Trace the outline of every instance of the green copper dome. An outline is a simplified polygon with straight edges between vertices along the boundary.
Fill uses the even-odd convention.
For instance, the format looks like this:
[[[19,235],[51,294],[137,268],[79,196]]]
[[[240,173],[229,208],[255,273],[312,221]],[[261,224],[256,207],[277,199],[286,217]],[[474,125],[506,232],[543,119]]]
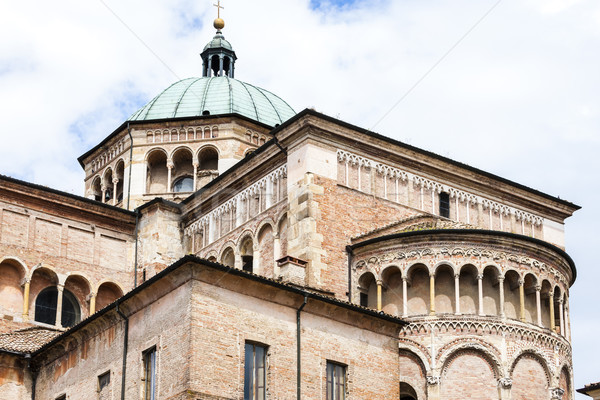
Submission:
[[[268,91],[226,76],[216,77],[188,78],[175,83],[161,93],[130,117],[129,121],[144,121],[185,117],[193,117],[207,115],[218,115],[236,113],[270,126],[275,126],[284,122],[296,114],[294,110],[281,98]]]

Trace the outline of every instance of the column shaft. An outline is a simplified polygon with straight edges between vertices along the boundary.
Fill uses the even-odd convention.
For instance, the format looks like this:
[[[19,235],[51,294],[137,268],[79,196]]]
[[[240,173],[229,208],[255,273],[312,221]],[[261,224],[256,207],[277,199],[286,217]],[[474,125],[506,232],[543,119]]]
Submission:
[[[564,317],[563,300],[561,299],[560,298],[559,303],[560,327],[560,332],[562,336],[565,336],[565,326]]]
[[[29,320],[29,305],[30,285],[30,281],[26,281],[24,286],[23,305],[23,321],[26,322]]]
[[[499,288],[500,308],[500,315],[501,317],[505,317],[504,304],[505,303],[504,296],[504,279],[503,277],[499,277],[498,282],[499,280]]]
[[[90,302],[90,307],[89,314],[90,316],[95,313],[96,305],[96,295],[95,293],[91,293]]]
[[[520,304],[520,320],[525,323],[525,306],[524,302],[525,298],[524,291],[524,282],[523,280],[519,280],[519,284]]]
[[[435,315],[435,277],[432,273],[430,276],[430,315]]]
[[[549,299],[550,305],[550,327],[551,331],[555,332],[555,326],[554,307],[554,297],[553,293],[550,293]]]
[[[62,321],[62,310],[63,294],[64,286],[62,285],[58,285],[57,288],[58,292],[57,301],[56,316],[56,320],[55,325],[58,327],[62,327],[61,323]]]
[[[382,310],[382,283],[381,281],[377,281],[377,310],[380,311]]]
[[[408,316],[407,291],[407,278],[405,277],[402,278],[403,299],[403,317],[407,317]]]
[[[541,304],[540,293],[541,287],[537,286],[536,289],[536,304],[537,322],[538,326],[542,327],[541,308]]]
[[[455,313],[456,315],[460,315],[460,289],[459,278],[459,274],[455,274]]]
[[[483,293],[483,287],[482,283],[483,279],[483,275],[481,274],[480,273],[477,277],[478,281],[478,290],[479,310],[479,315],[482,316],[484,315]]]

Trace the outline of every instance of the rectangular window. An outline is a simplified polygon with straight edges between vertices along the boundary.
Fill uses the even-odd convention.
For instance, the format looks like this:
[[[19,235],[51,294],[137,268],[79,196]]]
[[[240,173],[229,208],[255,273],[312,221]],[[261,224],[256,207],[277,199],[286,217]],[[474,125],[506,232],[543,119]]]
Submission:
[[[98,381],[99,391],[102,391],[104,388],[109,386],[110,382],[110,371],[107,372],[98,376]]]
[[[445,192],[441,192],[439,195],[439,215],[443,217],[448,218],[450,217],[450,199],[449,194]]]
[[[156,349],[155,347],[148,350],[143,353],[144,375],[144,400],[155,400],[156,372]]]
[[[346,366],[328,361],[326,369],[327,381],[327,400],[345,400],[346,388]]]
[[[246,343],[245,348],[245,362],[244,385],[244,400],[264,400],[266,397],[266,347],[252,343]]]

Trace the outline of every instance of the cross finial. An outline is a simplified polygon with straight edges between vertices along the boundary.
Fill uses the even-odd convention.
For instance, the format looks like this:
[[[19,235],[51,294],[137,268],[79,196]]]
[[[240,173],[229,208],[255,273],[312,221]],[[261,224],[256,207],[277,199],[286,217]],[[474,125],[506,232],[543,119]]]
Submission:
[[[217,4],[213,4],[213,6],[217,7],[218,14],[218,18],[220,18],[220,9],[224,9],[224,7],[220,5],[220,0],[217,0]]]

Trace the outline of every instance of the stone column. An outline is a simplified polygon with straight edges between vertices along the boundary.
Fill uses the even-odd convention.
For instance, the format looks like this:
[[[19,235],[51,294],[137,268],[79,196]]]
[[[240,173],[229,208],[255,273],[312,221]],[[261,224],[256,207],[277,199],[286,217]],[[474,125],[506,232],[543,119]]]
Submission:
[[[435,315],[435,275],[431,273],[430,278],[430,310],[429,314],[431,315]]]
[[[518,283],[519,283],[520,304],[520,320],[525,323],[525,306],[524,302],[525,298],[524,291],[524,281],[523,279],[519,279]]]
[[[174,166],[174,164],[172,160],[168,160],[167,163],[168,174],[167,181],[167,193],[171,193],[172,191],[172,186],[171,188],[172,180],[172,170]]]
[[[277,259],[278,260],[282,257],[281,252],[281,242],[279,232],[275,232],[273,236],[273,253],[274,257],[273,261],[274,267],[274,276],[276,279],[279,275],[279,271],[277,263]]]
[[[207,75],[205,76],[210,77],[211,77],[212,73],[212,56],[209,56],[208,59]]]
[[[26,279],[24,283],[23,304],[23,322],[28,322],[29,318],[29,307],[30,285],[30,280]]]
[[[555,327],[554,308],[554,296],[553,292],[551,292],[549,293],[550,315],[550,328],[552,332],[555,332]]]
[[[63,295],[64,285],[63,285],[58,284],[57,287],[58,294],[57,298],[56,319],[55,325],[58,327],[62,327],[61,323],[62,319],[62,309]]]
[[[440,377],[438,376],[427,376],[427,399],[430,400],[440,400]]]
[[[101,188],[101,202],[103,203],[107,202],[105,200],[106,191],[107,189],[106,185],[102,185]]]
[[[499,287],[500,311],[500,315],[503,319],[505,317],[504,302],[505,304],[504,295],[504,277],[500,276],[498,277]]]
[[[455,274],[454,279],[455,277],[455,312],[456,316],[461,314],[460,309],[460,293],[459,278],[459,274]]]
[[[197,189],[197,176],[199,164],[197,161],[193,163],[193,191],[196,191]]]
[[[511,399],[511,395],[512,381],[510,378],[500,378],[498,381],[498,387],[500,396],[500,400],[509,400]]]
[[[535,289],[536,291],[536,306],[537,322],[538,326],[542,327],[541,308],[541,301],[540,297],[541,285],[536,285]]]
[[[479,304],[478,302],[479,308],[479,315],[482,316],[484,315],[483,294],[483,287],[482,282],[483,278],[483,274],[479,274],[477,275],[478,285],[478,296]]]
[[[241,254],[240,254],[237,252],[235,252],[234,257],[235,261],[234,262],[234,267],[237,269],[242,269],[243,263]]]
[[[407,317],[408,315],[407,293],[407,277],[403,276],[402,279],[403,299],[403,317]]]
[[[380,311],[382,310],[382,282],[381,280],[377,280],[376,285],[377,283],[377,310]]]
[[[565,336],[564,310],[563,307],[563,298],[560,298],[559,301],[559,305],[560,325],[560,332],[563,337]]]
[[[90,316],[94,314],[96,310],[96,293],[92,292],[90,294],[90,303],[89,314]]]
[[[112,204],[114,206],[116,206],[117,202],[117,185],[119,181],[119,179],[115,177],[112,182],[113,184]]]
[[[224,55],[222,54],[220,55],[219,56],[219,72],[218,76],[223,76],[224,59]]]

